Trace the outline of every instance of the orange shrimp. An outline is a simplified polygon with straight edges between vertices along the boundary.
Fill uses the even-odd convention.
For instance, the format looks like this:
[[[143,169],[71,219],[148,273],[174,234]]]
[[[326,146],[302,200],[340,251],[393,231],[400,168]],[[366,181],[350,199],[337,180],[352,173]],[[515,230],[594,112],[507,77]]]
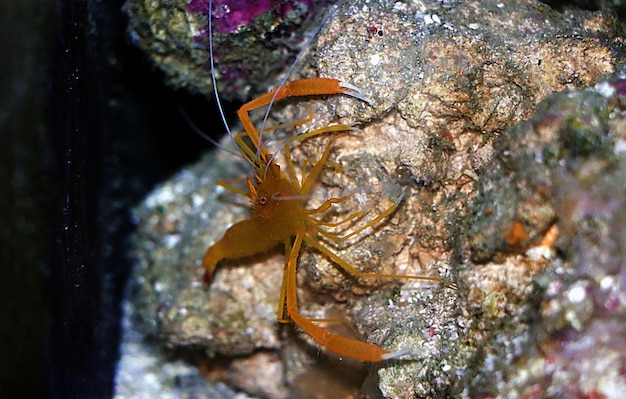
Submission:
[[[255,129],[248,112],[290,96],[302,97],[316,95],[346,94],[372,104],[357,88],[334,79],[314,78],[292,81],[243,105],[237,114],[245,130],[234,136],[235,143],[244,159],[253,166],[255,176],[247,178],[248,191],[237,189],[224,182],[217,182],[223,187],[248,196],[252,206],[251,218],[234,224],[225,232],[224,236],[207,250],[202,261],[205,271],[203,282],[208,285],[220,261],[227,259],[238,259],[263,253],[282,245],[285,252],[285,265],[277,315],[278,321],[284,323],[294,323],[323,347],[340,355],[365,361],[378,362],[412,353],[411,349],[389,352],[375,345],[329,333],[299,312],[296,289],[296,269],[298,257],[303,242],[324,255],[345,271],[358,277],[371,278],[395,278],[427,280],[442,283],[455,289],[455,284],[433,277],[363,273],[353,267],[320,242],[320,237],[327,241],[340,243],[375,225],[388,216],[396,209],[402,198],[398,197],[387,209],[365,224],[342,236],[331,233],[325,227],[333,228],[357,221],[366,214],[362,211],[357,211],[337,223],[330,223],[319,219],[326,211],[350,198],[351,194],[336,198],[330,198],[315,208],[307,210],[306,205],[320,174],[325,166],[334,164],[328,161],[332,144],[342,132],[359,131],[349,125],[335,125],[296,136],[285,143],[282,148],[286,159],[286,171],[282,171],[265,146],[261,136],[263,132],[274,129]],[[304,168],[299,180],[290,156],[289,144],[324,134],[332,134],[320,158],[315,163]],[[208,30],[211,72],[216,101],[221,111],[216,82],[213,51],[211,13],[213,1],[209,0]],[[231,133],[224,119],[225,128]],[[303,55],[301,51],[295,62]]]
[[[205,269],[204,282],[208,285],[220,261],[226,259],[237,259],[264,253],[274,248],[283,245],[285,252],[285,266],[278,308],[278,321],[285,323],[293,322],[309,335],[321,346],[336,354],[366,361],[376,362],[412,353],[406,350],[391,352],[372,344],[331,334],[300,313],[296,293],[296,268],[298,258],[303,242],[326,256],[342,269],[358,277],[371,278],[394,278],[428,280],[454,287],[452,283],[433,277],[364,273],[357,270],[320,242],[320,238],[337,243],[342,242],[377,224],[395,210],[402,198],[398,198],[384,211],[365,224],[342,236],[330,232],[324,227],[336,227],[358,220],[366,214],[362,211],[357,211],[338,223],[328,223],[317,218],[336,205],[346,201],[352,194],[328,199],[314,209],[306,209],[307,202],[322,170],[329,163],[328,159],[332,145],[341,132],[358,131],[349,125],[337,125],[317,130],[294,137],[282,146],[286,159],[286,171],[282,171],[261,140],[261,134],[252,123],[249,116],[250,111],[286,97],[295,96],[346,94],[368,101],[357,88],[334,79],[316,78],[292,81],[243,105],[237,113],[245,130],[234,138],[241,154],[254,168],[254,177],[247,179],[248,194],[252,207],[251,217],[234,224],[225,232],[224,236],[207,250],[202,261]],[[296,175],[295,169],[290,157],[289,144],[323,134],[332,134],[319,160],[303,171],[300,180]],[[225,187],[230,188],[226,183],[218,183]]]

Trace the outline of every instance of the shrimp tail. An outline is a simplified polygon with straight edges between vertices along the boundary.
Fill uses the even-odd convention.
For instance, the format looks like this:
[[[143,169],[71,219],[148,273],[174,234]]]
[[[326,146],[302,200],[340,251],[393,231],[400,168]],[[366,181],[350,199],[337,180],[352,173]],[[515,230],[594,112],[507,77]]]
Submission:
[[[264,253],[269,251],[279,243],[269,237],[261,224],[261,226],[253,219],[247,219],[234,224],[227,230],[222,238],[207,250],[202,261],[205,271],[203,279],[203,283],[207,285],[211,283],[215,271],[220,262],[225,259],[239,259]]]
[[[205,270],[203,278],[203,283],[206,287],[211,284],[215,270],[220,259],[221,258],[214,253],[217,247],[214,246],[208,249],[205,254],[202,262]]]

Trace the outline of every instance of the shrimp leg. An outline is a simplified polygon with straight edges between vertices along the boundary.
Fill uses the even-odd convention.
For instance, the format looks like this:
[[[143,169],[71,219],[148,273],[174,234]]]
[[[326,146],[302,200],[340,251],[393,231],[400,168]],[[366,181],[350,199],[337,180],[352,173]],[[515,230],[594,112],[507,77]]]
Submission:
[[[422,280],[431,281],[443,284],[453,289],[457,289],[457,285],[436,277],[434,277],[407,275],[397,275],[373,273],[368,273],[362,272],[352,266],[318,242],[307,235],[303,238],[305,242],[326,256],[347,272],[358,277],[367,278],[405,279]]]
[[[361,92],[356,88],[348,84],[343,83],[339,80],[327,78],[311,78],[292,81],[258,97],[243,105],[237,112],[239,118],[248,136],[259,152],[261,157],[266,159],[269,155],[265,146],[258,148],[260,141],[260,134],[255,128],[248,113],[253,110],[269,104],[273,101],[277,101],[284,98],[294,96],[328,95],[345,93],[368,102],[372,101],[363,96]]]
[[[309,335],[320,345],[337,354],[365,361],[378,362],[389,358],[396,357],[395,353],[390,352],[375,345],[333,334],[318,326],[299,312],[297,300],[296,283],[296,268],[297,260],[302,242],[305,237],[305,229],[297,232],[295,239],[292,245],[289,242],[285,243],[285,261],[284,284],[287,316],[305,332]],[[400,351],[397,355],[404,355],[406,351]]]

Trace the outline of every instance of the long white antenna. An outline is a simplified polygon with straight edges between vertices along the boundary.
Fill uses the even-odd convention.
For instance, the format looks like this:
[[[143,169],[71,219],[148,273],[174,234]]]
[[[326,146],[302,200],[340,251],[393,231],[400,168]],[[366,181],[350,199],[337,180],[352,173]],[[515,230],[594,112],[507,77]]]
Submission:
[[[209,45],[210,61],[211,75],[214,94],[216,103],[224,126],[230,138],[234,143],[234,138],[225,116],[219,95],[215,73],[214,57],[213,46],[212,23],[212,0],[209,0],[208,13],[207,17],[208,19],[208,27]]]
[[[283,78],[282,78],[278,87],[284,86],[292,73],[297,63],[302,59],[312,42],[317,36],[324,25],[333,14],[341,2],[331,6],[315,29],[311,31],[303,46]],[[265,128],[267,120],[273,104],[278,93],[277,90],[268,104],[259,132],[259,143],[257,143],[257,148],[260,149],[263,131]],[[257,150],[257,157],[260,155],[259,150]]]
[[[213,43],[212,8],[213,1],[209,0],[208,9],[208,24],[209,48],[211,75],[212,82],[215,99],[224,127],[232,142],[234,142],[234,137],[226,119],[222,104],[220,99],[215,71]],[[282,78],[278,87],[282,86],[285,84],[295,68],[296,64],[301,60],[313,41],[317,36],[324,25],[342,2],[331,6],[315,29],[310,32],[303,46],[283,78]],[[257,151],[256,156],[260,158],[260,151],[262,144],[262,136],[273,104],[279,91],[276,91],[268,105],[259,132],[259,141],[257,144]]]

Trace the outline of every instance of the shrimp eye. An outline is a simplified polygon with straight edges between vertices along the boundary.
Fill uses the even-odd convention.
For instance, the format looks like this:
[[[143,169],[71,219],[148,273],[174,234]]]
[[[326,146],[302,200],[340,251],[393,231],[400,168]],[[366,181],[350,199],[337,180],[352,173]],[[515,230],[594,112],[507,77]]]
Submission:
[[[261,205],[265,205],[267,201],[267,198],[265,197],[261,197],[259,198],[259,202]]]

